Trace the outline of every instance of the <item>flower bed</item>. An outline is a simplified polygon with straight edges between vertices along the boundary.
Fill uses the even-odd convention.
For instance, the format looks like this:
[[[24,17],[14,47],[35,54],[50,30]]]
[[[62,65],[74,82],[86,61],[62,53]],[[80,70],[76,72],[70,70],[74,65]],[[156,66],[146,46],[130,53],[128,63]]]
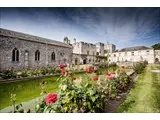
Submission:
[[[127,75],[124,69],[119,69],[115,71],[103,73],[103,77],[101,77],[95,73],[95,71],[93,67],[89,67],[85,70],[86,72],[85,77],[77,78],[73,77],[73,72],[66,70],[66,66],[60,65],[62,66],[58,66],[61,74],[59,80],[61,83],[59,87],[59,91],[56,92],[58,93],[51,93],[45,94],[47,92],[43,92],[45,96],[42,100],[41,98],[39,102],[36,106],[36,112],[47,112],[51,113],[55,112],[62,113],[67,113],[80,112],[84,113],[89,112],[105,112],[105,107],[109,99],[116,99],[118,96],[119,98],[118,94],[126,90],[127,86],[131,81],[130,77]]]

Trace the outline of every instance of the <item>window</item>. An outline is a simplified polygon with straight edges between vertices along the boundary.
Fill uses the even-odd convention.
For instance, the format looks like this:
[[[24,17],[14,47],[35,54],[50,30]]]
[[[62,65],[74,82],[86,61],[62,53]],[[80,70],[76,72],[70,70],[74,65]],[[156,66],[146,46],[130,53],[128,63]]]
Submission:
[[[17,48],[14,48],[12,52],[12,61],[19,61],[19,52]]]
[[[96,55],[99,55],[99,52],[96,52]]]
[[[87,51],[87,55],[89,55],[89,51]]]
[[[55,54],[56,53],[52,52],[51,57],[51,61],[55,61]]]
[[[134,52],[132,52],[132,56],[134,56]]]
[[[35,61],[39,61],[40,59],[40,51],[38,49],[35,53]]]
[[[114,54],[114,57],[116,57],[116,54]]]

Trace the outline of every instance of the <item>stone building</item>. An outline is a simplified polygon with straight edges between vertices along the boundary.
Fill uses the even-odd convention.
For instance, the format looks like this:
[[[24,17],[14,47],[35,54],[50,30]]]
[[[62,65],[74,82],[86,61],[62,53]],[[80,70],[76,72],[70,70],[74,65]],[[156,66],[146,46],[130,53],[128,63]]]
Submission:
[[[76,42],[72,44],[73,50],[73,54],[72,63],[75,64],[84,64],[93,63],[95,60],[96,49],[96,45],[90,43],[80,42]]]
[[[116,45],[112,44],[111,44],[107,42],[108,43],[104,45],[104,52],[107,53],[112,53],[116,51]]]
[[[132,47],[124,48],[117,52],[109,53],[109,62],[130,62],[132,63],[141,61],[145,61],[145,60],[149,62],[147,63],[154,63],[155,58],[154,55],[155,57],[155,52],[153,48],[151,48],[143,46],[135,46],[137,47]]]
[[[103,58],[105,57],[104,54],[104,44],[99,42],[99,43],[94,44],[90,43],[82,42],[76,42],[76,41],[72,44],[73,48],[73,53],[72,64],[88,64],[96,62],[103,62]]]
[[[155,62],[158,63],[160,62],[160,50],[155,50]]]
[[[75,41],[72,45],[69,40],[66,36],[63,42],[59,42],[57,41],[44,38],[26,34],[13,31],[0,28],[0,70],[5,70],[12,67],[12,68],[17,69],[35,68],[39,67],[56,66],[63,63],[68,64],[88,64],[104,62],[106,60],[106,56],[108,56],[108,62],[125,63],[125,64],[128,62],[132,63],[146,60],[150,63],[153,63],[160,60],[160,50],[155,50],[152,48],[147,47],[143,46],[132,47],[121,49],[120,51],[116,52],[116,46],[113,44],[106,43],[108,44],[100,43],[100,42],[95,44],[83,42],[77,42]]]
[[[12,68],[20,70],[21,69],[30,68],[52,66],[56,66],[59,64],[64,63],[71,64],[72,60],[72,46],[69,45],[62,42],[60,42],[44,38],[26,34],[9,30],[4,29],[0,28],[0,70],[4,70],[12,67]]]

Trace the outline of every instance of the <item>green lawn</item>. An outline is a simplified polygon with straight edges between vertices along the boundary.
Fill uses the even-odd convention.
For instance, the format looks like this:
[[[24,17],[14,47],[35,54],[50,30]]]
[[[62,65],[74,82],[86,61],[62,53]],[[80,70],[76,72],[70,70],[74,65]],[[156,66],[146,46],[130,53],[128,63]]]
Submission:
[[[147,112],[155,113],[160,112],[160,73],[152,72],[150,70],[155,69],[159,70],[160,69],[160,65],[148,65],[148,67],[146,67],[143,73],[138,78],[134,88],[133,87],[125,101],[120,106],[117,110],[117,112],[131,112],[136,113],[134,112],[141,113],[149,113]]]
[[[51,77],[42,79],[35,80],[31,80],[18,82],[12,83],[6,83],[0,84],[0,109],[2,109],[3,108],[11,105],[10,99],[10,95],[11,93],[16,94],[16,103],[18,103],[29,100],[33,99],[40,96],[41,91],[40,84],[41,81],[44,80],[47,82],[46,89],[47,92],[55,92],[57,91],[59,82],[58,82],[55,80],[59,77]]]

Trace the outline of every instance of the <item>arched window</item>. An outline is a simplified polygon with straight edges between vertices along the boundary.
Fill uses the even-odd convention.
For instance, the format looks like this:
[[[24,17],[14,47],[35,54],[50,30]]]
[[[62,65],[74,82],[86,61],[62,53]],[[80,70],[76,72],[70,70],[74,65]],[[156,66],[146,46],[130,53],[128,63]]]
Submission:
[[[17,48],[14,48],[12,52],[12,61],[19,61],[19,52]]]
[[[51,61],[55,61],[55,54],[56,53],[52,52],[51,57]]]
[[[40,51],[38,49],[35,53],[35,61],[39,61],[40,59]]]

